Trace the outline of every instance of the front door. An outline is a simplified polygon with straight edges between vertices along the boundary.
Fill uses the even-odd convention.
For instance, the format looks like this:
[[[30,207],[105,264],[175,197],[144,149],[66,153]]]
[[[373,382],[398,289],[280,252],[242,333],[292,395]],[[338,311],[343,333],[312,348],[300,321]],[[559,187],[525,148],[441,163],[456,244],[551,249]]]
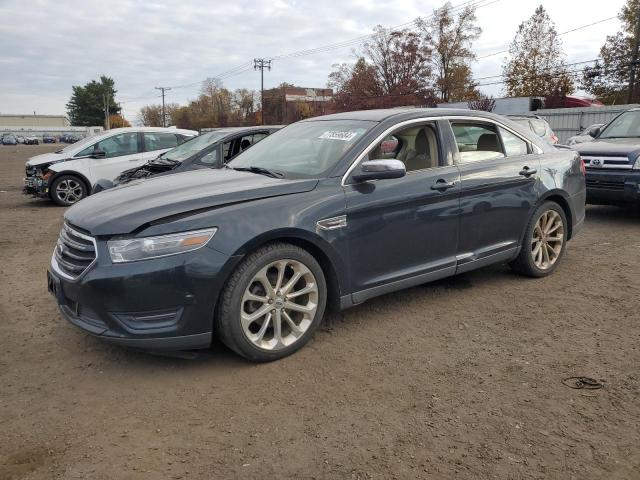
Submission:
[[[536,183],[540,166],[539,156],[533,153],[534,146],[518,135],[491,122],[452,121],[451,125],[459,153],[458,158],[461,180],[460,215],[460,237],[458,245],[458,273],[503,259],[508,260],[517,252],[524,230],[537,199]]]
[[[78,154],[78,156],[91,155],[98,152],[104,152],[104,156],[97,158],[88,158],[87,160],[89,167],[91,176],[90,180],[94,185],[97,180],[103,179],[112,180],[125,170],[142,165],[144,161],[142,150],[139,145],[137,132],[128,132],[115,135],[107,138],[89,147]]]
[[[404,161],[408,173],[402,178],[356,183],[348,178],[345,186],[351,281],[354,302],[358,303],[377,295],[453,274],[456,268],[456,248],[458,239],[459,175],[457,166],[445,165],[446,158],[437,123],[425,122],[406,127],[394,132],[378,144],[371,146],[363,161],[394,158]]]

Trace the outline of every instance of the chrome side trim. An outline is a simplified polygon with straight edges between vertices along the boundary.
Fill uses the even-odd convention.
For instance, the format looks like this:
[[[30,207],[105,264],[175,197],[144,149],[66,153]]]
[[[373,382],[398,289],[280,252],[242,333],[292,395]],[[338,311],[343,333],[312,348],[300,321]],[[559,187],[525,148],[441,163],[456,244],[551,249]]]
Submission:
[[[500,122],[491,118],[471,116],[446,116],[442,116],[417,118],[398,123],[387,129],[382,133],[364,150],[359,154],[346,171],[341,180],[341,186],[347,186],[346,180],[352,172],[367,154],[380,142],[388,135],[399,128],[410,125],[441,120],[449,121],[456,120],[471,121],[491,123],[504,129],[515,135],[532,147],[534,154],[538,155],[543,153],[542,149],[516,131]],[[455,160],[453,164],[458,164]]]
[[[320,220],[316,223],[318,229],[325,230],[334,230],[346,227],[347,223],[346,215],[342,215],[326,219]]]

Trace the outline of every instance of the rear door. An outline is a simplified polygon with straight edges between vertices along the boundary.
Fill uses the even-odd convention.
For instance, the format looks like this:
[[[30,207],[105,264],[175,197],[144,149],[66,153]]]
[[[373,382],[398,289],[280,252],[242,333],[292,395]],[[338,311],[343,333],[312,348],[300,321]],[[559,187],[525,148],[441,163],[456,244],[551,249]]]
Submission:
[[[145,162],[156,158],[161,154],[175,147],[183,142],[183,137],[177,134],[168,132],[142,132],[143,150],[143,158]]]
[[[480,120],[452,120],[451,125],[457,149],[456,161],[460,171],[461,188],[460,197],[460,235],[458,245],[458,272],[512,257],[516,252],[533,207],[536,203],[538,194],[536,188],[540,166],[539,155],[534,154],[534,146],[518,134],[494,123]]]
[[[349,243],[352,298],[357,303],[379,294],[455,274],[459,222],[458,218],[460,186],[458,168],[448,163],[449,156],[440,136],[439,123],[425,121],[397,129],[371,147],[362,161],[393,158],[404,161],[408,173],[402,178],[356,183],[347,179],[345,187],[347,210],[346,218]]]

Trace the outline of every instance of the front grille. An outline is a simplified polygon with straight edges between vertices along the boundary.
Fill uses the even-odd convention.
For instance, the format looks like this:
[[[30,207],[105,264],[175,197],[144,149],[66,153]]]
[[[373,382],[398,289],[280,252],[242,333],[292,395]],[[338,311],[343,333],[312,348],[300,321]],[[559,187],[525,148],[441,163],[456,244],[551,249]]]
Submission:
[[[586,184],[587,188],[595,189],[618,190],[624,190],[624,183],[622,182],[595,180],[586,178]]]
[[[65,223],[60,233],[54,253],[55,266],[57,271],[68,278],[76,278],[82,274],[97,258],[97,254],[95,241],[92,237],[80,232],[69,225]]]
[[[627,170],[632,169],[633,165],[626,156],[606,157],[608,156],[590,156],[586,155],[581,157],[588,169],[620,169]]]

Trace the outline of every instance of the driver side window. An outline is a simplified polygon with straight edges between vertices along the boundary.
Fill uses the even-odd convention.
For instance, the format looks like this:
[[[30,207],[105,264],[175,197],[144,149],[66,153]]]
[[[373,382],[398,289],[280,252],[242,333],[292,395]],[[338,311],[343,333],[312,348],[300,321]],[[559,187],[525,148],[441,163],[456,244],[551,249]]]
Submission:
[[[120,134],[104,139],[97,143],[86,148],[74,156],[76,157],[93,155],[94,151],[105,151],[105,158],[109,158],[134,154],[138,152],[138,134],[134,132]]]
[[[430,124],[413,126],[395,132],[387,137],[368,153],[368,160],[395,159],[402,161],[405,165],[406,171],[409,172],[439,167],[440,161],[437,137],[435,128]]]

